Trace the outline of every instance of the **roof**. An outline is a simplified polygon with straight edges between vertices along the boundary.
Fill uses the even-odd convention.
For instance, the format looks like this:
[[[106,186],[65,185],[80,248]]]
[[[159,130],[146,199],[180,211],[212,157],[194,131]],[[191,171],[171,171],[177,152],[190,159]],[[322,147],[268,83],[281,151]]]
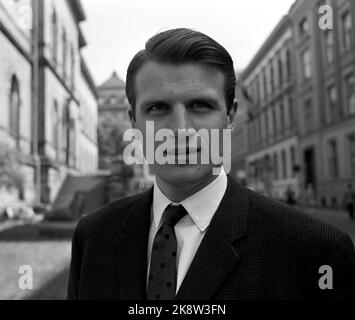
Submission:
[[[117,73],[115,72],[113,72],[113,73],[109,79],[104,82],[100,87],[99,85],[99,89],[120,89],[125,88],[126,85],[124,81],[118,77]]]
[[[247,78],[257,65],[265,57],[265,53],[269,51],[270,49],[280,37],[281,34],[286,31],[289,26],[290,28],[290,23],[291,23],[290,19],[288,15],[284,15],[279,22],[265,41],[251,60],[250,62],[244,70],[242,74],[243,79]]]

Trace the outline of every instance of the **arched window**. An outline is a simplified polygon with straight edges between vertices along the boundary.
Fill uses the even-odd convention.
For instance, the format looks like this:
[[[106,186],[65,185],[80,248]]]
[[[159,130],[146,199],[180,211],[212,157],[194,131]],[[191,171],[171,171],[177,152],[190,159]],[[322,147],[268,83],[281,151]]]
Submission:
[[[57,15],[55,11],[56,10],[53,10],[52,17],[52,47],[53,53],[52,51],[53,57],[53,59],[55,63],[57,62],[58,46],[58,30]]]
[[[9,116],[10,114],[9,121],[9,127],[12,134],[15,137],[16,141],[16,146],[18,147],[20,143],[20,105],[21,103],[20,98],[20,94],[18,81],[15,75],[13,75],[11,81],[10,93],[9,102],[9,109],[10,107]]]

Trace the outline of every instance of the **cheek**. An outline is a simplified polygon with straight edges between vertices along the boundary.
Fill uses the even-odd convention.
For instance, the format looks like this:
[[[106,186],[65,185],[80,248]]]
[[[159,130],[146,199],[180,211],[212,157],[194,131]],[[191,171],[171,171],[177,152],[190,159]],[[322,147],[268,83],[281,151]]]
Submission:
[[[227,116],[218,114],[219,115],[213,114],[215,115],[211,115],[209,118],[205,119],[201,119],[196,121],[197,124],[198,122],[198,129],[206,128],[209,129],[225,129],[227,128],[229,123],[228,120]]]

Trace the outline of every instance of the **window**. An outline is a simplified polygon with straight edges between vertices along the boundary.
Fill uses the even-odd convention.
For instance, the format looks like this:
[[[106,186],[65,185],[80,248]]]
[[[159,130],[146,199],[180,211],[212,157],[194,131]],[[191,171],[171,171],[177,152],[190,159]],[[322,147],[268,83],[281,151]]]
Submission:
[[[288,48],[286,51],[286,76],[288,80],[291,78],[291,62],[290,51]]]
[[[283,133],[285,128],[285,118],[284,105],[282,102],[280,105],[280,129],[281,133]]]
[[[286,151],[284,150],[283,149],[281,154],[282,158],[282,165],[283,179],[287,179],[287,160]]]
[[[255,96],[256,98],[256,102],[259,103],[260,101],[259,92],[260,94],[259,81],[258,77],[256,77],[255,82],[256,88],[256,92]]]
[[[11,133],[15,138],[16,142],[16,146],[19,147],[20,143],[20,105],[21,103],[20,98],[20,94],[18,81],[16,76],[14,75],[11,80],[10,94],[9,99],[9,107],[10,109],[9,116],[10,114],[9,125]]]
[[[59,154],[59,117],[58,104],[56,100],[55,100],[53,104],[53,108],[52,121],[53,119],[52,128],[52,136],[53,146],[55,150],[56,154],[56,158],[58,158]]]
[[[326,62],[329,64],[333,62],[334,60],[334,35],[332,30],[328,29],[325,32],[325,46]]]
[[[273,65],[271,60],[270,65],[270,90],[271,94],[274,93],[275,89],[275,81],[274,70]]]
[[[309,23],[307,18],[305,18],[300,22],[299,27],[300,35],[302,36],[309,32]]]
[[[254,125],[254,121],[250,122],[249,121],[248,129],[249,129],[248,133],[248,137],[250,141],[250,146],[251,148],[249,150],[254,147],[255,143],[255,134]]]
[[[263,78],[263,82],[264,96],[264,100],[268,99],[267,98],[267,81],[266,74],[266,70],[265,68],[262,74]]]
[[[295,173],[296,161],[296,156],[295,147],[293,146],[291,146],[290,151],[291,161],[292,177],[295,177]]]
[[[116,96],[111,96],[108,100],[108,104],[114,105],[119,103],[119,98]]]
[[[274,136],[276,135],[277,129],[277,120],[276,111],[276,107],[273,107],[272,110],[272,118],[273,128]]]
[[[257,144],[260,145],[262,140],[262,128],[261,117],[259,113],[258,117],[257,126],[258,136],[258,140]]]
[[[264,87],[263,87],[264,85],[262,71],[259,76],[259,94],[260,98],[259,103],[264,99]]]
[[[58,47],[58,29],[57,16],[55,10],[53,10],[52,17],[52,50],[53,60],[56,64],[57,61]]]
[[[63,149],[63,161],[67,164],[69,164],[69,158],[70,152],[69,148],[70,144],[69,139],[70,141],[70,117],[69,108],[67,104],[66,103],[63,107],[62,122],[62,139],[61,139],[63,143],[62,147]]]
[[[72,44],[71,47],[70,51],[71,67],[71,86],[73,90],[75,87],[75,68],[76,66],[75,61],[75,57],[74,48]]]
[[[65,30],[63,30],[62,37],[62,56],[63,74],[64,78],[68,77],[67,76],[67,39]]]
[[[289,108],[290,124],[290,128],[293,129],[296,125],[296,119],[294,110],[293,101],[292,97],[290,96],[288,99]]]
[[[306,49],[302,54],[301,61],[302,59],[302,65],[303,77],[306,79],[310,79],[312,76],[311,56],[309,49]]]
[[[349,12],[347,12],[341,17],[342,31],[343,51],[350,51],[352,46],[352,38],[351,40],[352,34],[352,20],[351,16]]]
[[[348,112],[350,115],[354,115],[355,113],[355,75],[353,74],[349,74],[345,79],[346,99],[347,108]]]
[[[283,66],[281,58],[279,58],[277,63],[278,65],[278,73],[279,83],[279,87],[282,87],[283,85]]]
[[[312,103],[312,101],[313,100],[309,99],[304,102],[304,117],[305,129],[307,132],[312,130],[313,128],[314,122],[314,118],[313,120],[314,115]]]
[[[329,177],[334,178],[338,177],[338,161],[337,148],[337,144],[336,140],[331,140],[328,142],[329,154],[328,152],[329,160]]]
[[[278,180],[279,179],[278,170],[278,155],[275,151],[274,156],[274,174],[275,180]]]
[[[331,85],[328,89],[327,93],[328,103],[329,116],[328,123],[331,122],[337,121],[341,116],[341,110],[339,107],[338,100],[338,96],[336,87],[333,85]]]
[[[265,118],[265,114],[263,111],[260,115],[261,121],[261,134],[262,144],[264,144],[266,140],[266,133]]]
[[[266,137],[267,142],[269,138],[269,117],[267,109],[265,112],[265,125]]]
[[[355,176],[355,134],[349,137],[349,146],[350,164],[350,170],[351,176]]]

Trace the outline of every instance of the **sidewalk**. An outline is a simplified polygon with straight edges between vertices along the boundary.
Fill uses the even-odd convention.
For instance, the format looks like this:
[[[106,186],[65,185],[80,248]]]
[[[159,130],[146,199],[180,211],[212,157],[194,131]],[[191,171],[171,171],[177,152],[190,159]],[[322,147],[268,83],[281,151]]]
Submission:
[[[329,209],[317,208],[300,208],[313,217],[323,221],[334,226],[344,232],[348,234],[352,239],[355,245],[355,221],[351,221],[348,216],[347,212],[340,210]]]

